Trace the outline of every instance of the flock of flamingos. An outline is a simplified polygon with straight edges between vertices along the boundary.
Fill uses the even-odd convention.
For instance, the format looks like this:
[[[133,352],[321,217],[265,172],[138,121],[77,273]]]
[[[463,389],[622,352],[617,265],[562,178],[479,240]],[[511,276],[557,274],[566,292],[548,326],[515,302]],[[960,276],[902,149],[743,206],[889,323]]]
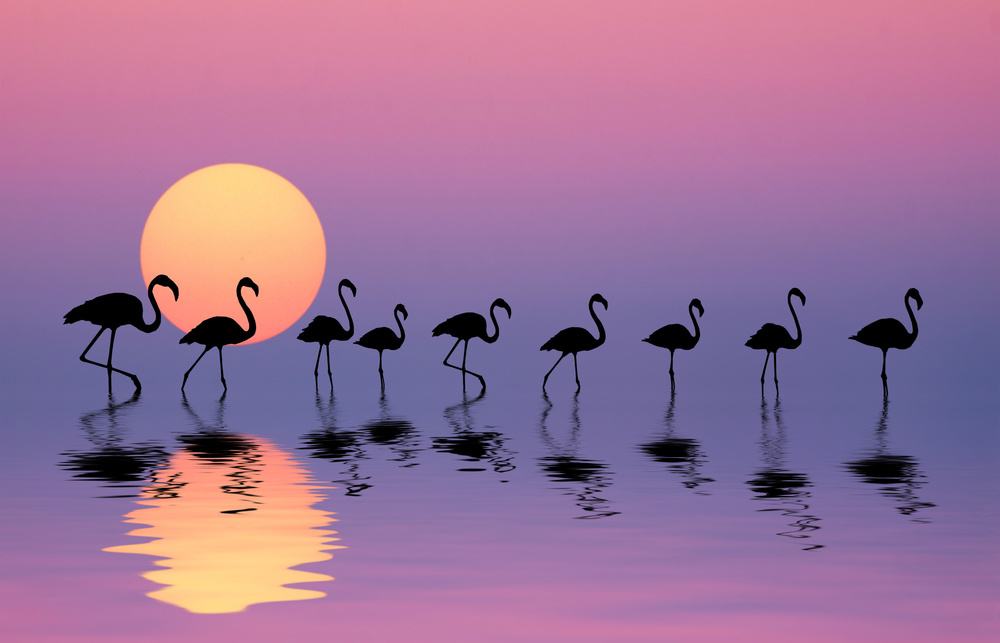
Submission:
[[[152,323],[144,323],[142,302],[135,296],[124,293],[112,293],[99,296],[72,309],[64,317],[65,324],[86,321],[99,326],[99,330],[80,356],[79,360],[107,369],[109,390],[113,371],[128,376],[139,392],[141,385],[136,375],[112,366],[115,335],[120,327],[130,325],[146,333],[154,332],[161,324],[161,315],[153,290],[158,286],[169,288],[177,301],[180,289],[168,276],[160,274],[148,285],[148,298],[155,314]],[[241,292],[247,287],[259,296],[259,288],[250,277],[243,277],[236,287],[236,297],[247,318],[246,330],[233,318],[218,316],[204,320],[179,340],[183,344],[201,344],[205,348],[183,376],[182,393],[191,372],[209,350],[215,347],[219,352],[221,382],[226,390],[222,353],[223,346],[245,342],[256,334],[256,321]],[[433,336],[448,335],[456,340],[442,363],[463,373],[463,389],[466,375],[475,376],[485,392],[486,382],[482,375],[466,369],[468,342],[475,337],[489,343],[497,341],[500,331],[494,310],[501,308],[511,317],[511,307],[498,297],[488,311],[495,331],[489,335],[486,319],[478,313],[466,312],[453,316],[437,325],[432,332]],[[882,371],[883,391],[887,396],[886,354],[889,348],[906,349],[914,343],[919,328],[909,299],[915,300],[918,311],[923,305],[918,289],[910,288],[903,299],[912,325],[912,333],[898,320],[890,318],[880,319],[865,326],[849,339],[881,349],[883,356]],[[576,354],[597,348],[605,342],[606,331],[594,307],[600,303],[607,311],[608,301],[598,293],[589,300],[589,310],[598,330],[597,338],[584,328],[572,327],[561,330],[542,345],[540,350],[560,352],[560,356],[543,378],[543,393],[549,377],[565,356],[572,354],[578,393],[580,388]],[[320,344],[314,374],[318,384],[320,360],[325,346],[328,375],[332,386],[329,347],[332,341],[347,341],[355,335],[354,323],[344,295],[345,287],[356,297],[356,287],[349,279],[339,282],[338,293],[348,321],[346,330],[338,320],[324,315],[316,316],[297,336],[301,341]],[[795,325],[796,334],[794,339],[785,327],[771,323],[764,324],[745,344],[749,348],[767,351],[761,377],[762,393],[769,359],[773,353],[774,384],[777,388],[777,350],[798,348],[802,340],[801,328],[792,301],[794,295],[805,305],[807,297],[797,288],[792,288],[787,294],[787,303]],[[683,324],[669,324],[656,330],[642,341],[669,350],[671,387],[675,386],[673,363],[674,351],[693,349],[701,338],[697,318],[705,313],[700,299],[693,299],[687,308],[695,331],[693,335]],[[385,388],[382,360],[383,351],[400,349],[405,339],[403,323],[408,314],[403,304],[398,304],[393,311],[399,334],[389,327],[379,327],[365,333],[354,343],[378,352],[381,387]],[[111,333],[106,365],[89,359],[87,354],[104,331],[109,329]],[[461,367],[448,361],[460,342],[464,342]]]

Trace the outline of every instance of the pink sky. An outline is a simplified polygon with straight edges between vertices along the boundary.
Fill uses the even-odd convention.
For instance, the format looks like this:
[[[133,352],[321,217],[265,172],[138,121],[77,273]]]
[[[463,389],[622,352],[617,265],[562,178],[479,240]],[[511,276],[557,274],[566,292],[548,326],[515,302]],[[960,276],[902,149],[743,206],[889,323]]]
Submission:
[[[75,185],[149,175],[151,190],[207,164],[228,161],[257,162],[302,184],[319,202],[345,195],[422,198],[502,199],[512,191],[552,203],[579,192],[664,199],[679,192],[727,188],[735,192],[766,190],[776,182],[806,189],[855,187],[874,177],[899,189],[935,179],[968,190],[996,173],[1000,16],[991,2],[905,2],[878,3],[718,2],[562,2],[311,3],[292,11],[272,3],[7,3],[2,30],[3,172],[14,185],[54,174]],[[779,219],[790,214],[773,210],[752,215]]]

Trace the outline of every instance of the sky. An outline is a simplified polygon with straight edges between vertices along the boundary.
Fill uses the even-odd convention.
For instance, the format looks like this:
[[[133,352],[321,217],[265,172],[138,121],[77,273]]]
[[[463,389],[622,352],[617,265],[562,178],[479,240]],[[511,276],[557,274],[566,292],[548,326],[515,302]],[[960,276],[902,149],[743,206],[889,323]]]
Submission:
[[[902,294],[917,286],[942,325],[968,324],[960,351],[997,356],[1000,345],[991,332],[1000,311],[995,248],[1000,240],[1000,11],[993,2],[628,2],[323,2],[278,6],[268,3],[6,2],[0,24],[0,199],[6,335],[28,339],[39,321],[57,320],[74,304],[105,291],[142,292],[138,245],[146,218],[163,192],[183,176],[208,165],[232,162],[260,165],[288,179],[309,199],[322,221],[328,249],[325,282],[306,318],[337,305],[335,285],[350,277],[366,297],[360,325],[391,324],[390,311],[401,300],[428,325],[453,312],[483,308],[498,295],[508,298],[520,318],[543,324],[561,310],[584,312],[589,295],[601,291],[625,320],[645,316],[632,332],[647,333],[699,296],[734,342],[782,310],[786,290],[797,285],[836,323],[837,338],[880,316],[904,317]]]
[[[590,615],[599,618],[615,605],[590,574],[592,561],[626,569],[634,552],[658,552],[662,566],[644,566],[649,586],[614,574],[620,599],[646,606],[647,588],[673,592],[675,576],[700,576],[708,559],[719,578],[698,591],[727,610],[716,626],[815,627],[829,637],[892,637],[874,624],[903,623],[931,638],[970,611],[987,615],[977,580],[992,518],[981,507],[997,455],[1000,378],[1000,6],[994,1],[482,0],[261,2],[2,0],[0,14],[0,413],[14,522],[19,597],[8,612],[62,632],[107,640],[106,594],[77,588],[117,587],[129,602],[107,606],[137,630],[172,638],[181,619],[148,620],[147,584],[124,558],[99,549],[127,546],[125,512],[166,515],[156,504],[86,502],[56,463],[59,453],[85,441],[80,413],[107,402],[104,373],[76,359],[97,329],[62,323],[65,312],[98,294],[121,291],[143,296],[140,242],[149,212],[168,188],[196,170],[225,162],[260,166],[289,180],[316,209],[326,242],[326,269],[317,299],[288,331],[253,346],[226,348],[226,423],[215,360],[205,359],[186,386],[194,408],[258,442],[273,468],[300,477],[303,432],[316,430],[313,388],[315,349],[294,339],[314,314],[343,315],[336,284],[347,277],[358,287],[349,301],[359,331],[392,324],[395,304],[408,308],[407,344],[385,358],[389,402],[377,399],[376,355],[357,346],[336,346],[332,353],[341,426],[358,426],[391,412],[412,419],[426,435],[451,435],[459,375],[439,363],[453,341],[430,336],[434,325],[463,310],[484,313],[497,296],[512,305],[497,345],[472,344],[469,361],[490,379],[490,396],[470,416],[518,445],[524,494],[504,494],[509,525],[467,518],[496,508],[444,474],[417,485],[378,472],[382,503],[334,504],[346,546],[340,590],[367,603],[305,601],[323,616],[298,622],[325,634],[351,622],[452,624],[454,612],[429,610],[442,594],[423,594],[421,573],[436,578],[438,556],[401,565],[396,547],[468,556],[460,569],[477,570],[483,554],[466,539],[497,545],[500,583],[518,587],[522,549],[556,578],[507,613],[463,588],[447,596],[469,605],[470,629],[499,614],[541,613],[544,595],[572,598],[592,586]],[[587,532],[551,528],[551,543],[517,538],[524,516],[551,518],[548,503],[573,504],[559,493],[542,496],[530,484],[539,432],[573,437],[583,415],[581,457],[612,462],[621,506],[644,470],[618,467],[645,458],[635,447],[649,418],[662,433],[668,354],[639,341],[664,323],[688,322],[688,302],[697,296],[705,306],[698,349],[677,355],[679,435],[700,439],[740,501],[717,524],[748,524],[746,481],[768,436],[756,390],[763,355],[742,345],[763,322],[792,325],[785,298],[792,286],[804,291],[802,347],[781,353],[782,397],[790,436],[789,468],[804,460],[825,465],[860,435],[868,445],[882,401],[878,352],[846,338],[878,317],[907,319],[903,296],[913,286],[923,295],[918,342],[889,356],[893,449],[920,457],[937,491],[939,535],[873,534],[864,519],[827,520],[823,537],[855,524],[861,545],[855,560],[766,556],[738,528],[728,533],[747,556],[717,557],[712,519],[666,519],[702,557],[663,544],[661,496],[651,487],[658,512],[624,511],[639,545],[613,523]],[[183,332],[167,323],[150,336],[125,328],[116,339],[115,364],[141,376],[144,395],[123,427],[160,442],[187,426],[178,387],[201,347],[177,346]],[[579,358],[584,393],[573,401],[569,359],[548,380],[554,410],[541,411],[538,387],[557,356],[537,349],[561,327],[593,326],[585,306],[594,292],[606,297],[607,346]],[[834,603],[796,583],[838,577],[836,596],[862,615],[847,621],[834,611],[817,620],[807,601]],[[294,613],[262,610],[242,623],[244,637],[269,636]],[[823,493],[857,495],[841,468],[817,467]],[[70,595],[78,620],[53,621],[47,606]],[[685,625],[705,616],[682,602],[664,617]],[[752,614],[762,582],[777,608]],[[386,591],[408,618],[384,619]],[[299,498],[300,520],[327,521]],[[568,533],[591,537],[584,549],[563,546]],[[392,552],[386,568],[372,568],[372,552]],[[122,377],[114,385],[120,403],[133,389]],[[222,621],[197,621],[208,641]],[[169,467],[195,471],[178,450]],[[842,577],[873,569],[873,584]],[[541,503],[526,513],[515,505],[522,496]],[[333,476],[313,457],[317,482]],[[315,542],[301,556],[322,558]]]

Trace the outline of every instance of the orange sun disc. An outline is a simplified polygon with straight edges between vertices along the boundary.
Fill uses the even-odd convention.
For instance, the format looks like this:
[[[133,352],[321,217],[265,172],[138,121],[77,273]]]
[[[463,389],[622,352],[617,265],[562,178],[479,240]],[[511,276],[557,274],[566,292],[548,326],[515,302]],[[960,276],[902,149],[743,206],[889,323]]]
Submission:
[[[305,196],[290,182],[269,170],[246,164],[221,164],[197,170],[172,185],[155,204],[145,224],[140,249],[142,274],[147,285],[157,274],[166,274],[179,286],[179,300],[163,295],[157,297],[165,317],[185,333],[204,320],[214,316],[231,317],[246,329],[247,319],[237,300],[236,287],[241,278],[250,277],[259,287],[259,297],[250,289],[243,289],[243,295],[257,322],[257,332],[246,344],[262,341],[277,335],[295,323],[309,308],[320,288],[326,265],[326,243],[319,217]]]

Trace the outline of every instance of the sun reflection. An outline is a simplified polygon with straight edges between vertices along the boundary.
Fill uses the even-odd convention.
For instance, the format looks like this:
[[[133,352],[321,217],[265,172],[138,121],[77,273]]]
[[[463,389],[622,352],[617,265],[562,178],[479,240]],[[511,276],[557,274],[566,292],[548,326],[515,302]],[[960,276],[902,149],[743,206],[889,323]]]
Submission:
[[[334,521],[330,513],[312,507],[324,498],[305,467],[271,443],[260,438],[219,431],[184,437],[186,445],[155,473],[152,485],[143,490],[142,507],[126,515],[127,522],[149,525],[129,532],[131,536],[153,538],[149,542],[105,548],[107,552],[144,554],[163,558],[154,564],[164,568],[146,572],[143,577],[166,586],[147,595],[196,613],[235,613],[257,603],[316,599],[326,595],[321,591],[296,588],[287,585],[334,580],[331,576],[295,569],[299,565],[331,559],[328,550],[343,548],[332,543],[335,531],[322,529]]]

